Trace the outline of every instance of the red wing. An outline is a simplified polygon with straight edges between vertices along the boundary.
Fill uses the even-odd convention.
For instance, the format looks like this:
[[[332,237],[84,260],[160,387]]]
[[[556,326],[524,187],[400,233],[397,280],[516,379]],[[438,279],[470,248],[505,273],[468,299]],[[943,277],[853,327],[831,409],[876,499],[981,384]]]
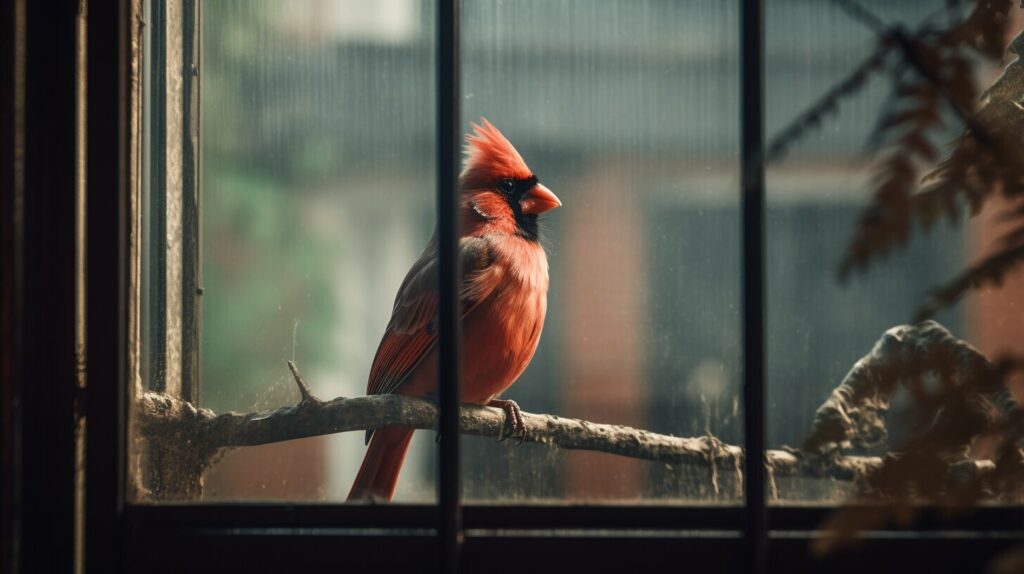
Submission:
[[[425,251],[409,271],[397,295],[392,316],[375,356],[368,381],[367,395],[394,393],[433,347],[437,339],[436,324],[438,289],[436,242],[432,240]],[[460,295],[463,318],[473,310],[477,304],[491,294],[500,280],[486,239],[473,237],[460,240],[460,252],[463,270],[463,279]]]

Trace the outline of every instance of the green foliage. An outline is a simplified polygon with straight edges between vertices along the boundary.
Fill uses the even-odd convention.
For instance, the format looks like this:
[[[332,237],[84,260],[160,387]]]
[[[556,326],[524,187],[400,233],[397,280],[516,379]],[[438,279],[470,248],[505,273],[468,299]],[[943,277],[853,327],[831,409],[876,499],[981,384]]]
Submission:
[[[322,198],[317,192],[337,153],[331,140],[313,133],[295,137],[295,113],[310,115],[311,111],[287,105],[293,94],[286,89],[269,90],[267,86],[287,86],[292,63],[282,60],[266,61],[252,57],[268,42],[287,42],[271,24],[285,7],[273,2],[228,1],[205,4],[204,17],[218,25],[203,28],[202,248],[204,294],[201,325],[202,405],[216,410],[266,408],[294,400],[294,389],[284,364],[295,356],[306,371],[333,360],[331,332],[339,320],[332,284],[338,237],[307,224]]]
[[[203,213],[204,245],[203,273],[204,295],[202,339],[203,380],[218,382],[203,388],[203,404],[215,409],[252,407],[256,393],[266,390],[276,378],[285,377],[284,360],[292,358],[294,321],[300,321],[298,333],[301,343],[301,359],[314,363],[329,360],[330,327],[334,322],[335,307],[330,292],[327,244],[300,229],[302,201],[284,194],[272,180],[250,169],[221,168],[205,176]]]

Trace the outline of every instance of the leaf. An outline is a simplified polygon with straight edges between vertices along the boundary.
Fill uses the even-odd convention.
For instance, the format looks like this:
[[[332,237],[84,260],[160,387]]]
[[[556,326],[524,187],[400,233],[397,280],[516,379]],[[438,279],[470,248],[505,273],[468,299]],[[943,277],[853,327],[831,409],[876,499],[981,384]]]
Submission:
[[[959,300],[968,290],[989,285],[998,287],[1002,282],[1006,274],[1013,270],[1024,261],[1024,245],[1018,245],[1011,248],[1002,249],[970,267],[953,280],[941,287],[932,291],[929,301],[920,307],[915,315],[915,322],[933,317],[937,311],[949,306]]]
[[[993,193],[1000,192],[1009,197],[1024,193],[1024,143],[1024,107],[1017,103],[1024,95],[1014,88],[1017,71],[1008,70],[999,90],[988,91],[989,102],[975,113],[978,95],[971,52],[1002,58],[1009,0],[980,0],[964,20],[944,31],[922,30],[910,37],[900,31],[892,35],[911,73],[896,75],[887,111],[868,140],[879,159],[870,182],[873,201],[861,218],[839,266],[839,279],[845,281],[853,270],[866,270],[871,262],[909,241],[915,223],[928,230],[945,215],[951,223],[959,220],[964,204],[976,216]],[[954,141],[949,155],[918,181],[915,160],[934,165],[939,152],[932,142],[942,124],[940,106],[944,102],[965,117],[965,132]],[[924,308],[931,312],[958,299],[973,284],[996,281],[1002,277],[995,270],[1010,263],[1013,257],[991,261],[988,265],[968,271],[971,279],[964,283],[955,282],[937,290]]]
[[[938,152],[928,139],[920,131],[915,131],[905,134],[900,141],[901,145],[907,150],[915,153],[925,160],[930,161],[935,161],[938,157]]]
[[[827,114],[836,112],[841,101],[861,90],[869,78],[881,69],[892,46],[889,42],[882,42],[871,56],[865,60],[847,76],[826,93],[809,108],[797,117],[774,137],[766,148],[765,161],[769,163],[777,160],[784,156],[789,147],[820,125],[821,118]]]

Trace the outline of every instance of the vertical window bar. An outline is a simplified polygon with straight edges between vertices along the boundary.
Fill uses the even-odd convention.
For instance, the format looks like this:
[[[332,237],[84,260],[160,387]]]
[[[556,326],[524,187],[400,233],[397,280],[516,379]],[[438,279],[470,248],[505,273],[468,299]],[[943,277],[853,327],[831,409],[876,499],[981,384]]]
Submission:
[[[119,555],[125,486],[125,443],[128,319],[129,170],[129,16],[131,12],[127,0],[89,2],[86,10],[87,24],[85,123],[86,270],[85,304],[88,400],[84,401],[86,424],[84,508],[78,508],[84,517],[84,571],[90,574],[109,571]]]
[[[748,544],[749,572],[764,572],[767,541],[765,504],[764,433],[765,304],[764,295],[764,209],[763,120],[763,0],[742,0],[741,13],[741,167],[742,197],[744,389],[745,481],[745,536]]]
[[[164,0],[153,0],[150,4],[150,34],[151,63],[149,70],[153,75],[152,88],[148,95],[150,126],[149,176],[148,211],[148,236],[147,255],[151,261],[149,265],[148,316],[148,340],[150,347],[144,355],[148,358],[148,386],[152,391],[164,392],[166,387],[166,351],[164,345],[166,338],[166,246],[167,242],[165,189],[166,181],[166,109],[164,103],[166,91],[166,10]]]
[[[439,324],[439,378],[440,416],[439,539],[442,572],[452,573],[457,571],[462,537],[460,499],[460,440],[458,420],[459,400],[459,365],[460,319],[458,293],[460,275],[459,264],[458,175],[460,110],[459,101],[459,0],[439,0],[436,67],[437,75],[437,176],[439,275],[440,279]]]
[[[76,4],[21,0],[14,5],[14,37],[3,37],[0,42],[14,42],[14,154],[0,165],[0,177],[5,177],[8,163],[13,164],[14,223],[16,300],[16,352],[11,358],[15,370],[14,471],[21,475],[16,484],[14,558],[25,572],[73,572],[75,461],[74,418],[76,394],[75,333],[75,122]]]
[[[184,0],[182,7],[183,72],[182,179],[182,310],[182,336],[181,398],[198,405],[199,361],[200,268],[199,245],[198,125],[199,112],[198,105],[199,88],[197,7],[195,0]]]

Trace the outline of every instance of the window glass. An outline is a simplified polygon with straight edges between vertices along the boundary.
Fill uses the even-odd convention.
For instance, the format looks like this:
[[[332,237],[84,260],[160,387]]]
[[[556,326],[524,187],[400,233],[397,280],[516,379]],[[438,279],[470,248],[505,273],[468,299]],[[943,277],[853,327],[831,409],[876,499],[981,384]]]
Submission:
[[[884,118],[901,109],[893,96],[893,78],[915,74],[909,67],[896,64],[896,53],[869,76],[863,87],[840,99],[836,111],[810,130],[767,170],[767,444],[800,446],[811,430],[816,411],[860,358],[868,353],[886,330],[910,322],[933,289],[945,284],[990,247],[994,239],[989,216],[971,221],[970,225],[951,225],[943,218],[928,231],[915,224],[908,242],[873,260],[867,270],[853,272],[844,283],[839,278],[840,265],[876,188],[878,164],[869,160],[885,141],[870,138]],[[879,47],[876,33],[834,3],[766,2],[766,121],[769,140],[861,64]],[[933,317],[957,337],[979,346],[990,358],[1000,345],[994,340],[1010,333],[997,330],[1005,323],[996,316],[1013,308],[1012,282],[1000,295],[971,296]],[[929,1],[903,2],[862,1],[863,5],[888,24],[902,23],[910,31],[926,23],[935,26],[948,25],[951,5]],[[920,427],[913,399],[901,387],[893,396],[886,418],[889,440],[872,448],[848,449],[845,454],[878,456],[901,447]],[[854,491],[851,480],[778,477],[776,502],[841,502]],[[946,108],[943,115],[947,128],[932,132],[938,155],[944,156],[964,123]],[[920,165],[919,178],[935,166]],[[984,88],[993,77],[979,81]]]
[[[462,18],[463,113],[466,123],[485,117],[503,130],[536,174],[565,203],[541,222],[551,277],[546,324],[536,357],[520,379],[504,394],[529,411],[637,427],[678,436],[713,434],[734,445],[742,440],[738,181],[738,15],[735,2],[565,1],[532,0],[509,2],[466,0]],[[715,493],[707,469],[639,460],[593,452],[557,450],[535,444],[499,445],[486,438],[464,438],[464,495],[468,501],[576,500],[597,501],[675,500],[736,501],[737,485],[725,472]]]
[[[429,238],[434,220],[434,5],[413,0],[359,1],[354,0],[242,1],[201,1],[201,60],[198,66],[199,94],[201,311],[198,329],[200,405],[219,413],[263,411],[295,404],[300,397],[286,362],[294,359],[316,396],[323,398],[364,395],[370,362],[390,315],[392,298],[406,271]],[[226,451],[205,473],[203,500],[344,500],[365,449],[362,434],[353,432]],[[427,501],[434,499],[432,449],[415,447],[407,461],[398,496],[404,500]],[[155,74],[150,72],[145,88],[160,93]],[[150,147],[165,145],[154,131],[147,140]],[[178,216],[170,210],[146,223]],[[434,446],[428,433],[418,433],[418,440]],[[150,249],[142,259],[156,261],[157,253]]]
[[[364,394],[370,363],[391,312],[392,296],[430,236],[434,218],[434,32],[432,3],[406,0],[376,2],[303,0],[296,2],[203,2],[202,147],[204,303],[202,337],[202,404],[216,410],[261,410],[295,403],[299,396],[285,361],[295,359],[315,393],[323,399]],[[347,433],[233,451],[208,472],[207,498],[344,499],[364,453],[363,433]],[[407,462],[397,496],[401,501],[433,500],[434,437],[419,432]]]
[[[361,431],[220,450],[187,422],[225,412],[270,413],[304,399],[287,364],[293,361],[320,400],[363,395],[379,343],[392,315],[394,297],[432,235],[436,179],[435,3],[418,0],[148,0],[135,64],[140,75],[137,168],[141,175],[133,215],[133,287],[131,332],[134,411],[129,488],[134,501],[343,501],[367,451]],[[543,331],[533,361],[499,398],[516,400],[522,410],[743,446],[740,169],[739,2],[639,0],[463,0],[460,50],[462,130],[493,124],[517,148],[529,169],[564,205],[541,216],[538,243],[545,251],[550,280]],[[841,282],[839,268],[871,202],[886,139],[872,137],[887,118],[908,116],[892,87],[915,73],[893,48],[856,88],[838,95],[828,114],[808,124],[779,157],[768,156],[766,218],[767,360],[766,443],[771,450],[801,445],[810,433],[817,409],[887,329],[910,322],[932,291],[1004,240],[1006,203],[994,199],[967,225],[914,226],[908,240]],[[657,501],[735,504],[743,497],[739,466],[673,463],[467,435],[463,440],[463,495],[468,503]],[[911,30],[948,26],[967,10],[953,1],[810,3],[803,0],[766,1],[765,118],[769,143],[869,57],[880,43],[870,18]],[[935,319],[992,360],[1016,351],[1019,276],[1010,275],[936,314]],[[394,493],[397,502],[428,503],[435,499],[438,453],[434,432],[417,431]],[[880,456],[916,435],[924,417],[902,386],[877,404],[889,433],[887,442],[847,449],[844,454]],[[797,477],[769,476],[772,503],[840,502],[855,491],[851,477]],[[928,137],[940,156],[964,123],[945,106]],[[914,182],[934,166],[935,158],[916,159]],[[984,87],[996,77],[996,66],[977,66]],[[188,414],[169,427],[159,415],[177,409]],[[969,446],[976,459],[991,454],[984,439]]]
[[[427,243],[434,223],[435,171],[434,3],[413,0],[200,1],[194,68],[189,58],[189,0],[152,1],[146,46],[143,237],[142,355],[148,363],[140,370],[141,387],[186,398],[213,412],[264,412],[296,404],[301,397],[285,363],[295,360],[314,394],[323,399],[364,395],[368,373],[402,279]],[[541,241],[551,265],[546,324],[533,362],[502,398],[514,399],[526,411],[635,427],[673,436],[713,436],[733,445],[742,443],[738,141],[739,79],[737,6],[733,2],[466,0],[462,12],[462,126],[486,118],[507,136],[536,175],[565,205],[541,217]],[[468,436],[463,439],[463,494],[469,502],[650,500],[734,503],[740,499],[738,474],[693,466]],[[134,453],[144,499],[343,501],[366,451],[362,431],[221,451],[204,471],[202,486],[172,485],[175,466],[186,457],[153,441]],[[394,500],[421,503],[435,498],[437,449],[432,431],[417,431],[402,471]],[[190,157],[198,177],[189,184]]]

